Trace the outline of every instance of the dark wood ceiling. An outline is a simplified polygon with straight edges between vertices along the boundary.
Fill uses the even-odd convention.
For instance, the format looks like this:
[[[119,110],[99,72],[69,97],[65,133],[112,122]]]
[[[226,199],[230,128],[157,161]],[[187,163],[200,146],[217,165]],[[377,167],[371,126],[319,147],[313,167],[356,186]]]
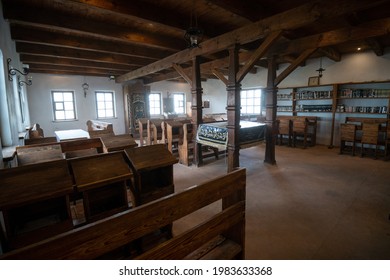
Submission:
[[[32,73],[49,73],[75,75],[113,76],[120,77],[119,82],[142,77],[146,83],[162,80],[176,79],[180,76],[174,67],[161,67],[154,70],[147,66],[187,50],[187,43],[184,39],[185,30],[191,25],[191,19],[197,19],[198,26],[204,30],[203,42],[213,41],[214,45],[218,43],[218,36],[231,33],[238,29],[260,22],[265,35],[271,30],[280,29],[284,31],[269,46],[265,55],[257,59],[250,71],[255,72],[258,67],[266,67],[266,58],[272,55],[277,57],[278,63],[294,63],[307,49],[314,49],[305,58],[325,55],[336,61],[341,60],[343,54],[356,52],[358,46],[363,51],[369,49],[382,56],[386,48],[390,46],[390,1],[360,0],[321,1],[293,0],[134,0],[2,0],[4,18],[10,22],[12,40],[16,41],[16,49],[20,56],[22,62],[28,64]],[[261,36],[241,40],[239,33],[235,33],[235,40],[241,43],[241,54],[248,58],[252,52],[260,47],[268,36]],[[221,42],[222,48],[208,49],[208,45],[201,51],[202,62],[211,64],[215,61],[220,61],[228,56],[228,52]],[[226,73],[226,64],[214,63],[212,67],[220,73]],[[211,71],[201,71],[204,78],[216,78]],[[191,65],[189,61],[180,61],[179,69],[185,69]],[[308,20],[299,7],[305,7],[313,20]],[[143,74],[132,75],[133,71],[146,68]],[[329,11],[323,12],[322,3],[327,3]],[[300,60],[300,65],[304,65],[304,61]]]

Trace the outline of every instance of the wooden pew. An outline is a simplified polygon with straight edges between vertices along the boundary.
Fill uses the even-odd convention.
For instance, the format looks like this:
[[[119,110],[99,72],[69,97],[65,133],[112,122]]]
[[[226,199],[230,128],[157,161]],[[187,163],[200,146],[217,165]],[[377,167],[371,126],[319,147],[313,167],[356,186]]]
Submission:
[[[177,152],[178,145],[180,134],[184,123],[191,123],[191,120],[187,119],[183,119],[181,120],[172,120],[174,121],[168,120],[162,122],[163,139],[162,141],[167,144],[167,146],[168,150],[172,153]]]
[[[43,143],[45,144],[40,144],[24,146],[16,146],[16,154],[17,162],[18,166],[21,166],[30,164],[34,164],[38,163],[63,159],[64,157],[62,152],[60,143]]]
[[[239,169],[225,175],[221,176],[185,190],[107,218],[32,245],[1,255],[0,259],[38,259],[42,260],[59,259],[97,259],[130,243],[208,205],[222,200],[222,205],[220,211],[194,225],[184,232],[137,256],[136,259],[172,259],[244,259],[245,253],[245,197],[246,175],[245,169]]]
[[[71,140],[60,142],[62,152],[63,152],[65,158],[69,159],[70,158],[86,156],[90,155],[99,154],[104,152],[104,148],[102,140],[99,138],[88,138],[90,139],[85,139]]]
[[[68,230],[73,228],[72,216],[70,212],[69,197],[73,192],[72,179],[65,159],[60,160],[0,170],[0,209],[3,214],[5,225],[5,231],[7,250],[19,248]]]
[[[44,136],[44,132],[43,130],[38,123],[36,123],[27,131],[25,139],[26,138],[30,139],[37,138],[43,138]]]
[[[24,145],[32,145],[46,143],[50,143],[57,142],[57,138],[54,136],[50,137],[34,138],[30,138],[24,139]]]
[[[91,138],[92,137],[98,137],[102,135],[115,135],[114,131],[113,130],[113,124],[111,123],[101,121],[93,120],[88,120],[86,124],[87,124],[87,130]]]
[[[148,125],[147,127],[148,119],[146,118],[139,118],[138,121],[138,128],[140,144],[138,145],[142,146],[145,144],[147,144],[147,139],[148,131],[147,133]]]
[[[74,185],[78,194],[82,194],[83,200],[84,211],[86,222],[91,222],[114,214],[123,211],[129,207],[128,203],[127,190],[128,184],[131,180],[132,174],[124,152],[113,152],[90,156],[75,158],[68,160],[69,167],[74,178]]]
[[[163,143],[163,139],[162,122],[165,120],[163,119],[149,119],[147,122],[147,144],[150,145],[154,144]]]
[[[82,139],[59,142],[44,143],[31,145],[20,146],[16,147],[16,151],[18,163],[18,165],[23,165],[48,161],[56,160],[64,158],[69,158],[78,157],[102,153],[104,152],[103,144],[100,138],[92,138],[88,139]]]

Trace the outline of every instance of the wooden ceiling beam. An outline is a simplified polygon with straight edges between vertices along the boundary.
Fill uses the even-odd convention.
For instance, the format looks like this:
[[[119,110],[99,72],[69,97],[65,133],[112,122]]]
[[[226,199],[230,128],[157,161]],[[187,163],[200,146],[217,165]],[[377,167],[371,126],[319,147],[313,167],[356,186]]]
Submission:
[[[276,77],[274,84],[276,86],[281,82],[292,72],[304,61],[312,54],[317,50],[314,47],[313,49],[309,49],[305,51],[291,64],[281,73]]]
[[[98,40],[94,38],[89,38],[86,36],[78,36],[64,32],[58,32],[40,30],[30,27],[15,25],[17,26],[11,25],[11,32],[13,40],[20,42],[26,42],[47,45],[65,47],[70,47],[70,48],[104,52],[143,57],[159,59],[172,54],[172,51],[160,50],[143,46],[136,46],[132,44],[122,43],[112,41]]]
[[[271,53],[283,55],[284,54],[299,53],[303,49],[316,48],[320,48],[327,47],[343,43],[350,41],[354,41],[366,39],[366,38],[382,36],[388,34],[390,29],[390,18],[386,18],[364,23],[357,26],[345,28],[340,29],[322,33],[309,36],[286,43],[280,44],[276,47],[271,50]]]
[[[34,63],[30,63],[29,65],[31,70],[30,69],[30,73],[40,73],[40,71],[60,71],[66,73],[72,73],[82,75],[86,74],[93,75],[95,74],[100,76],[104,76],[115,75],[115,76],[120,75],[126,72],[127,71],[110,70],[106,69],[102,69],[83,67],[70,66],[56,65],[51,65]]]
[[[268,17],[271,14],[269,8],[258,1],[253,1],[245,0],[245,6],[240,1],[228,0],[207,0],[207,2],[211,3],[235,14],[254,22],[262,18]]]
[[[145,58],[137,57],[126,55],[103,52],[68,48],[67,47],[53,46],[44,45],[32,43],[16,42],[16,51],[21,54],[26,54],[46,56],[50,57],[71,58],[78,59],[81,61],[87,60],[91,61],[113,63],[126,65],[133,66],[142,66],[150,63],[156,61],[156,59]]]
[[[45,27],[54,30],[62,30],[73,33],[75,35],[82,36],[86,34],[98,39],[109,40],[114,40],[120,42],[134,43],[151,47],[171,50],[172,51],[178,51],[185,48],[186,44],[184,40],[168,36],[166,33],[162,36],[156,33],[148,32],[145,28],[141,29],[139,27],[119,25],[90,19],[85,17],[76,16],[71,14],[65,14],[60,12],[53,14],[52,10],[38,8],[29,4],[22,9],[14,2],[8,4],[4,17],[12,23],[23,24],[32,27]]]
[[[62,58],[45,56],[41,56],[25,54],[21,54],[20,57],[21,61],[28,64],[33,63],[53,65],[64,66],[69,66],[84,67],[101,69],[112,70],[128,71],[137,67],[131,66],[120,64],[101,62],[89,61],[76,59],[66,58]]]
[[[262,38],[267,34],[274,31],[288,29],[292,29],[313,23],[319,19],[330,18],[343,15],[358,10],[374,6],[376,4],[381,3],[386,0],[374,0],[369,2],[361,0],[330,0],[328,1],[314,1],[262,20],[216,37],[200,44],[202,48],[187,49],[167,57],[159,61],[140,68],[134,71],[128,73],[117,78],[117,82],[124,82],[138,78],[160,70],[170,68],[173,62],[179,64],[191,60],[192,57],[207,54],[227,49],[235,44],[244,44]]]
[[[257,50],[254,51],[252,55],[245,63],[244,67],[241,68],[237,74],[237,75],[236,79],[239,84],[254,66],[260,58],[264,56],[265,54],[269,49],[279,38],[282,34],[283,32],[282,30],[278,30],[273,32],[272,32],[266,37],[264,41]]]
[[[336,62],[342,61],[341,60],[341,56],[340,52],[339,52],[333,47],[323,47],[318,50],[330,59]]]
[[[373,38],[367,38],[365,41],[369,46],[375,53],[378,56],[383,56],[384,52],[384,48],[377,39]]]

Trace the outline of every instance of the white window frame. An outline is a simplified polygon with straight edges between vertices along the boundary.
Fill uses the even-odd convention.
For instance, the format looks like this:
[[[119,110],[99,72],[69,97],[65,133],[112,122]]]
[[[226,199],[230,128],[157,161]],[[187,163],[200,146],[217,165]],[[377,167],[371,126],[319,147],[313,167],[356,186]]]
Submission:
[[[97,119],[112,119],[116,118],[116,108],[115,97],[115,93],[114,91],[106,90],[96,90],[95,93],[95,105],[96,115]],[[98,95],[100,95],[103,94],[103,100],[99,100]],[[102,111],[104,111],[104,116],[98,113]],[[107,98],[107,96],[111,96],[111,98]]]
[[[186,112],[186,107],[185,105],[186,101],[186,97],[185,93],[173,93],[174,108],[174,112],[177,114],[185,114]],[[177,96],[181,96],[183,97],[182,100],[179,100],[178,101],[175,97]],[[181,102],[181,101],[182,101],[182,105]]]
[[[260,88],[254,88],[250,89],[242,89],[240,94],[241,100],[241,114],[244,115],[260,115],[262,110],[261,106],[262,96],[262,89]]]
[[[53,113],[53,120],[56,122],[69,121],[73,121],[77,120],[76,104],[75,97],[75,92],[71,90],[53,90],[52,89],[51,94]],[[71,100],[65,100],[64,95],[64,94],[68,94],[70,93],[72,97]],[[55,100],[55,94],[61,94],[62,96],[62,100]],[[64,117],[65,118],[58,118],[57,112],[63,111]],[[67,112],[68,111],[73,112],[73,117],[67,117],[66,111]],[[69,107],[71,104],[71,108]]]
[[[161,92],[151,92],[148,97],[149,111],[150,116],[153,116],[162,115],[162,96]],[[158,100],[151,100],[151,96],[152,98],[153,96],[157,96],[159,97]],[[158,107],[158,111],[157,109]]]

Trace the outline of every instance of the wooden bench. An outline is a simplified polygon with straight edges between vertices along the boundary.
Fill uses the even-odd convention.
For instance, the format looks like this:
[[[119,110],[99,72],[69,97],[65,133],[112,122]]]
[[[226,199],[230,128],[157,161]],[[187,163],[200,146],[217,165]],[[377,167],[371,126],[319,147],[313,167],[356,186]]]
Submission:
[[[18,165],[23,165],[48,161],[56,160],[64,158],[71,158],[103,153],[104,149],[103,144],[100,138],[92,138],[88,139],[83,139],[73,140],[58,142],[44,143],[31,145],[20,146],[16,147],[16,153],[17,157]]]
[[[38,123],[37,123],[32,126],[32,127],[28,129],[26,133],[26,137],[24,138],[28,139],[39,138],[43,138],[44,136],[44,132],[43,130]]]
[[[45,260],[56,259],[93,259],[102,258],[110,252],[115,251],[144,236],[178,220],[183,217],[217,201],[222,200],[220,211],[198,223],[190,225],[189,229],[158,245],[137,256],[136,259],[150,259],[154,260],[163,259],[243,259],[245,255],[245,197],[246,175],[245,169],[240,169],[171,195],[116,215],[59,235],[35,244],[1,255],[0,259],[22,259],[26,260],[35,259]]]
[[[163,143],[162,121],[163,123],[164,119],[148,119],[147,124],[147,144],[150,145],[154,144]]]
[[[138,124],[138,130],[140,143],[139,146],[144,146],[142,145],[147,144],[147,139],[148,131],[147,133],[148,125],[148,119],[146,118],[140,118],[137,120]]]
[[[22,247],[73,228],[72,216],[70,212],[69,197],[73,192],[72,179],[69,172],[66,160],[60,160],[0,170],[0,210],[2,211],[5,225],[5,235],[6,240],[5,249],[9,250]]]
[[[91,138],[92,137],[98,137],[102,135],[113,135],[115,134],[113,130],[113,124],[111,123],[101,121],[93,120],[88,120],[86,124],[87,124],[87,130]]]
[[[24,139],[24,145],[32,145],[46,143],[50,143],[57,142],[57,138],[54,136],[50,137],[34,138],[30,138]]]

